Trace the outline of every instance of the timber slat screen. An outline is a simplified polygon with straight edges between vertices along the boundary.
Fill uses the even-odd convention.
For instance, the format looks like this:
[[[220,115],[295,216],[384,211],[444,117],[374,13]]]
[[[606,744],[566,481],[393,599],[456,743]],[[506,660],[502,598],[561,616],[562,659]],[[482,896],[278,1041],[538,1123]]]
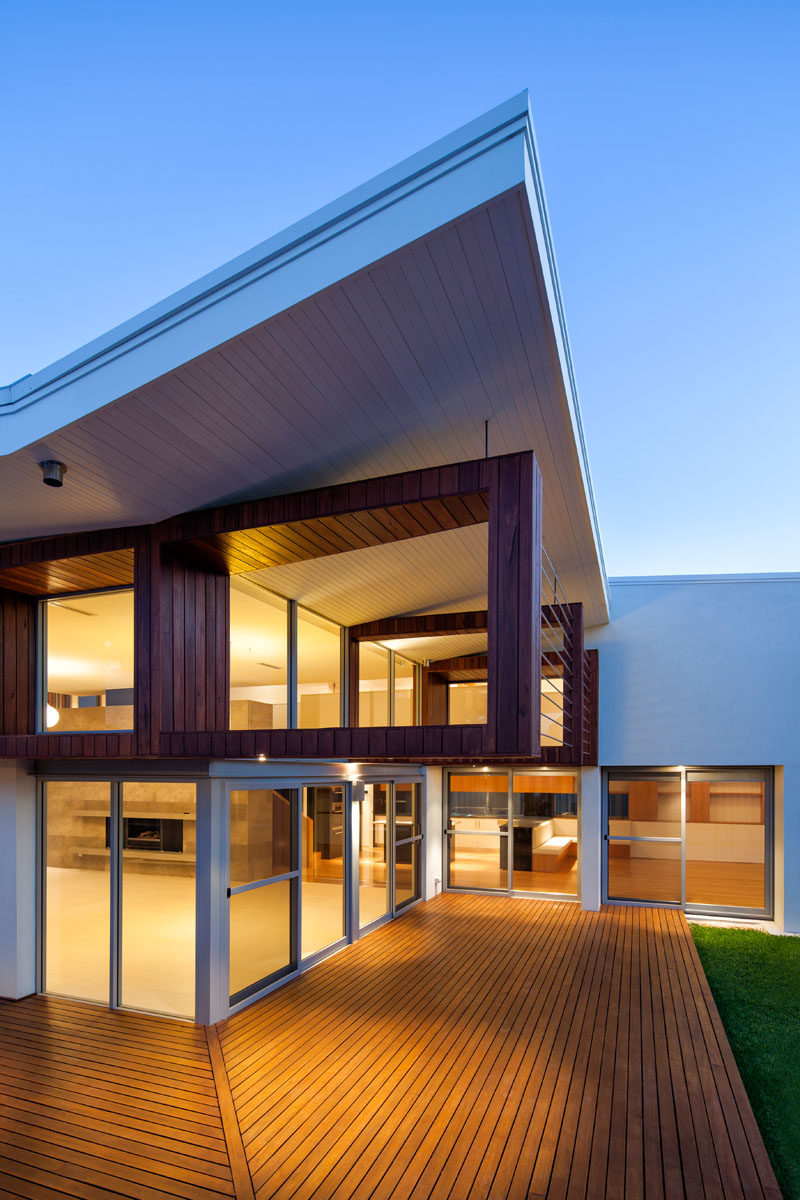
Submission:
[[[632,907],[583,913],[577,905],[446,893],[394,921],[208,1032],[181,1024],[36,998],[0,1007],[3,1086],[0,1101],[0,1195],[19,1197],[239,1197],[243,1200],[484,1200],[718,1197],[722,1200],[780,1199],[779,1190],[683,915],[676,911]]]

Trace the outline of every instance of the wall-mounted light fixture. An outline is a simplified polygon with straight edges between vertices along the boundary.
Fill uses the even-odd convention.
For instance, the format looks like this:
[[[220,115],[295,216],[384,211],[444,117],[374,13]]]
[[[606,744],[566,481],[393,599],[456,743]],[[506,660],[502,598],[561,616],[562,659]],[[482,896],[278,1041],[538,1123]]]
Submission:
[[[42,470],[43,481],[45,485],[52,487],[59,487],[63,486],[63,476],[67,469],[65,464],[56,460],[45,460],[39,464]]]

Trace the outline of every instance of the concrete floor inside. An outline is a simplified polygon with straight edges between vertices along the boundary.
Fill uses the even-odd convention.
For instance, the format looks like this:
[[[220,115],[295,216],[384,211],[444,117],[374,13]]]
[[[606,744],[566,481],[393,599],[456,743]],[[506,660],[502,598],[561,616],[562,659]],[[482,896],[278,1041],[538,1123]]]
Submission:
[[[195,997],[195,879],[125,872],[122,891],[121,998],[124,1007],[176,1016],[193,1018]],[[110,897],[107,871],[49,867],[47,871],[45,990],[56,995],[108,1004],[110,959]],[[288,885],[275,884],[243,895],[250,899],[231,922],[231,987],[233,992],[287,965],[289,949]],[[333,879],[302,882],[302,955],[306,958],[344,937],[344,901],[342,884]],[[386,880],[368,878],[358,889],[362,927],[387,912]]]

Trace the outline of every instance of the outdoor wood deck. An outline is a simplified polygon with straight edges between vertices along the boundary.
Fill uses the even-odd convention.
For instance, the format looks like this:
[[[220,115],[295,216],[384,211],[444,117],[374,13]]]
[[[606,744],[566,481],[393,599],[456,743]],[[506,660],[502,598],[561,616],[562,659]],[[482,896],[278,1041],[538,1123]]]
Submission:
[[[575,905],[450,893],[417,908],[207,1033],[187,1025],[38,998],[0,1007],[3,1087],[0,1102],[0,1197],[242,1197],[332,1200],[482,1200],[487,1197],[659,1197],[778,1198],[780,1194],[684,919],[676,911],[618,908],[587,915]]]

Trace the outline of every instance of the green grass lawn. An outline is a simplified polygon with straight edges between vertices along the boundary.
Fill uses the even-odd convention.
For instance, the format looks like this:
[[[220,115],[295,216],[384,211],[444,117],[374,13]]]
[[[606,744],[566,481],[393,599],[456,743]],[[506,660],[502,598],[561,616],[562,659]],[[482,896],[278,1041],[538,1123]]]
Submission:
[[[783,1194],[786,1200],[800,1200],[800,937],[776,937],[760,931],[692,926],[691,931]]]

